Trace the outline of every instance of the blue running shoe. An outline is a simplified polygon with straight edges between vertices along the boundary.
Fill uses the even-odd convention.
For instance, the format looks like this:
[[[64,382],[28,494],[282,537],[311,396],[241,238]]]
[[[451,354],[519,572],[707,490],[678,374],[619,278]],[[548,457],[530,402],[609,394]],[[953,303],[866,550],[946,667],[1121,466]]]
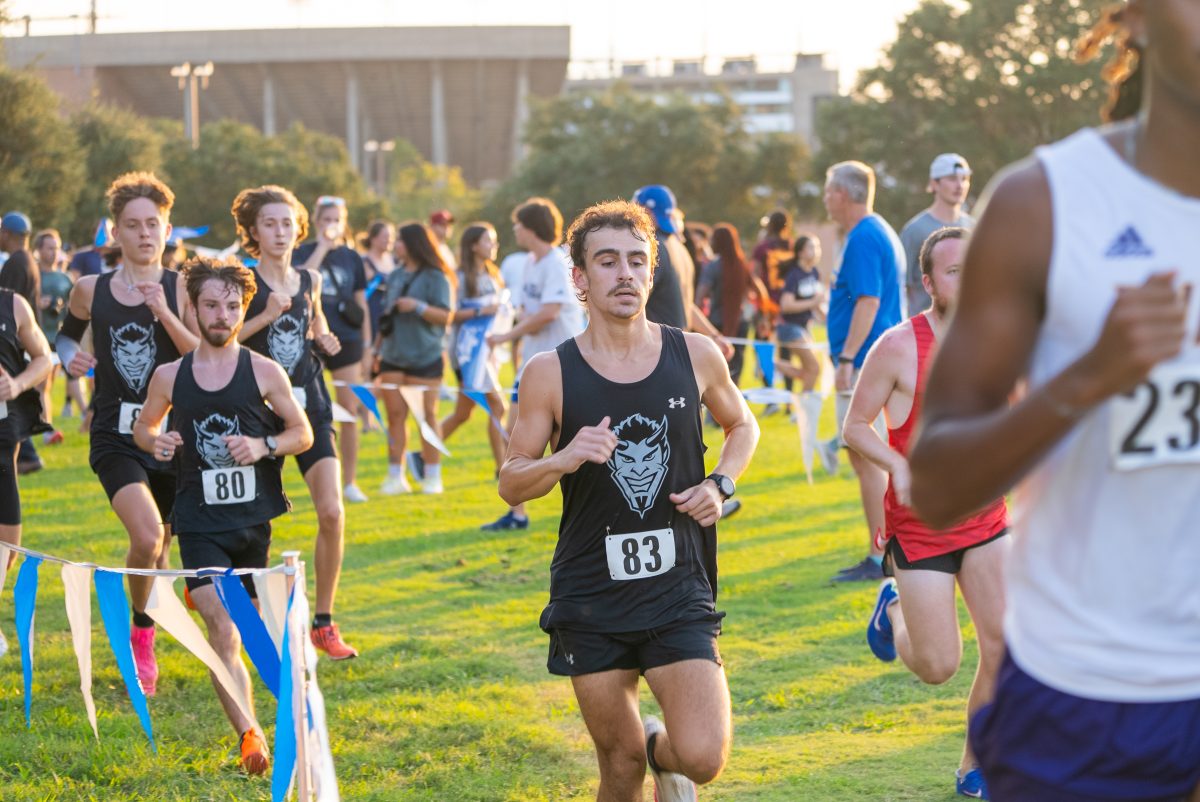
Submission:
[[[529,527],[529,517],[517,517],[511,510],[503,516],[495,521],[481,526],[480,529],[484,531],[496,531],[525,529]]]
[[[980,768],[975,767],[963,775],[960,770],[956,770],[956,794],[966,797],[985,800],[989,799],[986,781]]]
[[[888,578],[881,583],[875,607],[867,629],[867,642],[874,655],[883,662],[895,661],[897,655],[895,646],[893,629],[887,612],[889,605],[898,599],[898,592],[894,578]]]

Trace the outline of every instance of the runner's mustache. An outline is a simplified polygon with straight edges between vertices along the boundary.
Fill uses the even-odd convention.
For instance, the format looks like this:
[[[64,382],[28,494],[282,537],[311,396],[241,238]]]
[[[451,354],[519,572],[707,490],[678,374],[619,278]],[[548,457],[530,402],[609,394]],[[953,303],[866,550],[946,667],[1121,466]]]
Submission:
[[[608,293],[609,297],[613,296],[622,291],[627,290],[636,292],[636,289],[633,283],[625,283],[617,286]]]

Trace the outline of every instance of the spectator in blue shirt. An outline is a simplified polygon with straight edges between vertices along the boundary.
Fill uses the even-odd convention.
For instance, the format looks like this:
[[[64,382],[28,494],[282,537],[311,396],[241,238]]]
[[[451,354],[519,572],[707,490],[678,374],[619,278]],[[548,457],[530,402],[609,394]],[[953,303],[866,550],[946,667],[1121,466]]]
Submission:
[[[845,244],[832,287],[827,324],[831,357],[835,365],[837,440],[823,445],[824,459],[833,462],[841,439],[842,427],[857,376],[869,349],[884,331],[902,321],[904,301],[903,289],[906,267],[903,247],[895,231],[883,218],[873,212],[875,176],[871,166],[851,160],[834,165],[828,169],[824,200],[829,216],[845,235]],[[833,581],[882,580],[883,503],[888,474],[851,449],[848,457],[857,475],[868,527],[869,556],[839,574]],[[882,415],[875,425],[886,438]]]

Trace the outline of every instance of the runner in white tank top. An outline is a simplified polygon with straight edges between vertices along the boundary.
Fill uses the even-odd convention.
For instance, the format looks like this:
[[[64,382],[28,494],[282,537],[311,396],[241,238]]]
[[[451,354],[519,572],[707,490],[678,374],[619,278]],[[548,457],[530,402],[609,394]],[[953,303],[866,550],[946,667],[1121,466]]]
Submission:
[[[911,453],[914,505],[935,526],[961,518],[1018,482],[1005,630],[1010,657],[999,678],[995,702],[974,721],[971,735],[996,800],[1200,799],[1200,586],[1194,571],[1200,556],[1200,178],[1200,5],[1196,0],[1132,0],[1116,13],[1117,28],[1141,54],[1145,94],[1139,119],[1099,131],[1083,130],[1007,171],[996,181],[966,261],[960,308],[930,377],[922,433]],[[1025,378],[1025,398],[1009,408],[1008,395]]]

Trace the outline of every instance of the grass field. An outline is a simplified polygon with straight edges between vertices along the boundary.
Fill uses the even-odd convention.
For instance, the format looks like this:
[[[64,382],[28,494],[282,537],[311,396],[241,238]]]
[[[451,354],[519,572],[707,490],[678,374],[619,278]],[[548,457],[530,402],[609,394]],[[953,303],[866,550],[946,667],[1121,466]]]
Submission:
[[[372,501],[348,509],[347,546],[337,616],[345,636],[363,652],[359,660],[319,666],[342,795],[346,800],[590,800],[598,778],[590,745],[567,682],[545,672],[546,638],[536,624],[546,597],[560,501],[558,490],[531,506],[533,527],[520,533],[484,533],[477,526],[504,511],[494,489],[482,415],[478,414],[451,440],[444,497],[378,495],[386,464],[382,434],[365,437],[359,482]],[[950,800],[964,730],[963,706],[977,657],[970,638],[959,675],[944,687],[924,687],[898,664],[884,665],[870,656],[862,635],[874,598],[873,585],[830,586],[827,577],[862,556],[865,540],[856,484],[846,465],[835,479],[820,474],[811,487],[803,479],[795,427],[781,414],[763,420],[763,437],[753,465],[738,485],[744,509],[720,528],[720,608],[728,613],[721,642],[732,692],[735,732],[732,756],[724,776],[700,793],[704,800]],[[25,726],[9,577],[0,622],[13,647],[0,662],[0,800],[269,800],[269,782],[245,777],[236,767],[235,744],[202,665],[164,633],[158,638],[161,679],[151,707],[159,754],[151,753],[126,697],[93,603],[94,684],[101,740],[97,743],[87,725],[56,566],[44,565],[37,605],[33,725]],[[68,419],[66,444],[42,450],[48,468],[22,481],[26,546],[71,559],[122,565],[126,539],[86,461],[86,439]],[[276,523],[273,553],[297,547],[310,559],[316,518],[297,472],[290,462],[285,474],[296,511]],[[260,718],[273,738],[274,701],[256,679]],[[721,437],[708,429],[711,463]],[[644,710],[656,707],[643,691]]]

